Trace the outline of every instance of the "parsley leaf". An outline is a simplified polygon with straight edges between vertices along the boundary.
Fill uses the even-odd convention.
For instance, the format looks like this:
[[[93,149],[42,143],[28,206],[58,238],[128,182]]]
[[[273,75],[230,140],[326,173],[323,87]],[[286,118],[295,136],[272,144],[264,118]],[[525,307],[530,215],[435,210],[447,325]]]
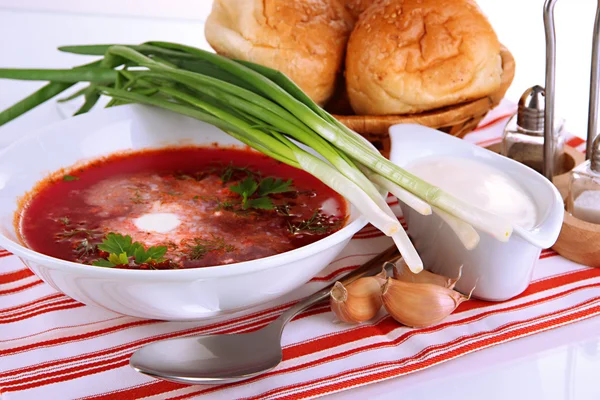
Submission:
[[[79,180],[80,178],[76,176],[69,175],[65,175],[64,177],[63,175],[63,181],[72,181]]]
[[[116,265],[109,261],[105,259],[98,259],[93,262],[92,265],[96,266],[105,267],[115,267]]]
[[[247,200],[246,204],[246,208],[251,208],[268,210],[272,210],[274,209],[274,205],[271,199],[267,197],[259,197],[261,198],[251,199]]]
[[[290,188],[292,183],[292,179],[285,181],[279,178],[269,177],[263,179],[258,182],[252,177],[249,176],[241,182],[228,188],[242,197],[242,209],[245,210],[249,208],[269,210],[273,210],[275,207],[272,200],[267,196],[271,194],[289,192],[294,190]],[[254,198],[250,197],[256,194],[260,197]]]
[[[258,183],[251,177],[248,177],[238,184],[230,186],[229,189],[234,192],[240,195],[246,199],[253,195],[256,191],[258,187]]]
[[[242,207],[244,210],[248,208],[248,198],[254,194],[258,188],[258,184],[252,177],[248,177],[241,182],[235,185],[230,186],[229,189],[234,192],[242,196]]]
[[[108,261],[116,265],[124,265],[129,264],[129,260],[127,254],[124,252],[119,254],[111,253],[108,258]]]
[[[113,233],[109,233],[101,244],[97,245],[98,249],[110,253],[107,259],[96,260],[93,265],[108,267],[113,267],[117,265],[129,264],[129,258],[134,257],[135,263],[140,264],[151,262],[159,262],[164,261],[164,256],[167,250],[167,246],[154,246],[147,249],[139,242],[132,242],[131,235],[124,236],[120,234]]]
[[[265,196],[271,194],[289,192],[294,190],[290,188],[292,183],[291,179],[284,181],[279,178],[267,177],[260,182],[258,192],[259,196]]]
[[[147,251],[141,246],[135,250],[134,255],[136,263],[141,264],[146,263],[151,260],[159,262],[163,260],[163,257],[166,253],[168,247],[164,246],[150,247]]]
[[[102,243],[98,245],[98,248],[103,251],[110,253],[119,254],[124,252],[131,257],[134,253],[128,254],[128,250],[132,247],[132,239],[130,235],[124,236],[120,234],[108,233],[106,239]]]

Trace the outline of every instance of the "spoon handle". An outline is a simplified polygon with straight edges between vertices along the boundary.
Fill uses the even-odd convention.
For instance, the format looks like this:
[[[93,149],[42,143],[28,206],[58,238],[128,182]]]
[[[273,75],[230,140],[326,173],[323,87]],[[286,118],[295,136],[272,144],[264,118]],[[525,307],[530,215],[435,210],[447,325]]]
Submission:
[[[393,245],[355,270],[343,277],[340,281],[342,284],[347,285],[364,276],[372,276],[382,271],[383,263],[399,256],[397,247]],[[282,327],[300,312],[314,304],[328,297],[333,286],[333,284],[300,301],[286,311],[275,321],[280,324]]]

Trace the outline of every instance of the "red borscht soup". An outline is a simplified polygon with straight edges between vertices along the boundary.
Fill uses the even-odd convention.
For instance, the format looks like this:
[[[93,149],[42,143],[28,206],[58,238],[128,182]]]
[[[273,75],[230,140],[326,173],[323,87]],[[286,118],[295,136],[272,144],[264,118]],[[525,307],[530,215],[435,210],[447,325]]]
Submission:
[[[342,197],[317,179],[307,173],[250,150],[216,147],[183,147],[114,155],[64,173],[56,174],[39,184],[26,200],[18,217],[18,227],[23,242],[34,251],[65,260],[104,267],[150,270],[192,268],[228,264],[270,256],[298,248],[316,241],[340,229],[346,222],[346,202]]]

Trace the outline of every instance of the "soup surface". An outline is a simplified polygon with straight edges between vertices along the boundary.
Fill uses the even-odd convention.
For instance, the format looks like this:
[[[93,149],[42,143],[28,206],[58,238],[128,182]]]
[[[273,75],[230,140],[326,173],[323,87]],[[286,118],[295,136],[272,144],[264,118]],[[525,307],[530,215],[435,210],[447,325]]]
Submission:
[[[38,252],[66,260],[106,267],[136,269],[169,269],[202,267],[245,261],[273,255],[301,247],[318,240],[340,229],[346,222],[346,202],[342,197],[311,175],[250,150],[213,147],[184,147],[115,155],[50,178],[38,185],[18,215],[19,232],[26,245]]]

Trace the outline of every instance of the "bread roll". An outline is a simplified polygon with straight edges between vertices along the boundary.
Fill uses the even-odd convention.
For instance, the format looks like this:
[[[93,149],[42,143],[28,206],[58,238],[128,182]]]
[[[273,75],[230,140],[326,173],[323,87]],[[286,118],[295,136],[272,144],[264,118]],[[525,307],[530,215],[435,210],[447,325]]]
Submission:
[[[345,0],[345,6],[347,10],[348,10],[355,20],[358,20],[359,16],[372,4],[377,0]]]
[[[249,61],[270,67],[284,73],[291,79],[317,103],[323,105],[333,93],[338,75],[341,71],[347,40],[353,25],[352,17],[338,0],[214,0],[213,7],[205,25],[205,33],[207,40],[217,53],[233,58]]]
[[[474,1],[468,0],[381,0],[364,12],[352,33],[348,44],[346,60],[346,79],[348,95],[354,112],[361,115],[381,115],[418,113],[483,97],[497,90],[501,85],[502,66],[499,40],[488,21]]]

